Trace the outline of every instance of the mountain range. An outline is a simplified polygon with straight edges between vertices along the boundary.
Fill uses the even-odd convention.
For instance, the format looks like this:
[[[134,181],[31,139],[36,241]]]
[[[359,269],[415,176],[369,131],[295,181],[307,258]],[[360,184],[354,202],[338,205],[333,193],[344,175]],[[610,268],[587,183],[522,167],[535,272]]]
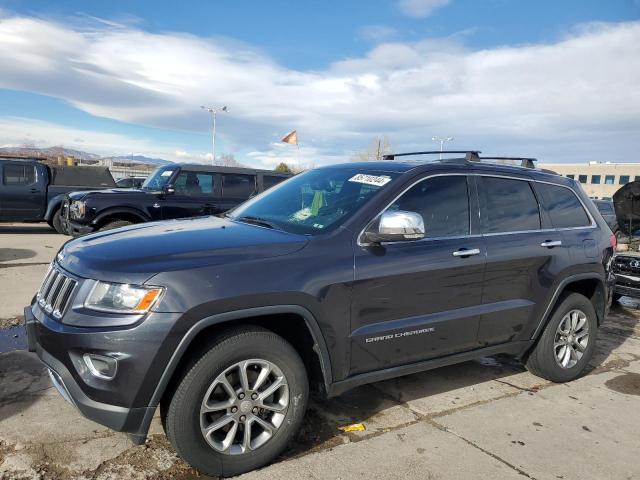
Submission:
[[[0,155],[10,155],[27,156],[44,157],[53,159],[60,156],[67,157],[73,157],[77,159],[94,161],[103,159],[126,163],[146,164],[158,166],[169,164],[173,162],[159,158],[152,158],[141,155],[115,156],[102,156],[89,152],[62,147],[50,147],[46,148],[28,147],[0,147]]]

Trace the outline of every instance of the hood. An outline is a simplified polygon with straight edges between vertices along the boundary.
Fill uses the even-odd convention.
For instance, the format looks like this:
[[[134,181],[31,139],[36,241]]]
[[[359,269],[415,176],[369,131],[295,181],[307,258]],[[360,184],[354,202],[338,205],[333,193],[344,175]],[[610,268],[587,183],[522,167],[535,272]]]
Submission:
[[[196,218],[139,224],[116,230],[101,232],[72,240],[65,245],[58,256],[58,262],[64,268],[80,277],[125,283],[142,283],[157,273],[178,270],[183,270],[225,263],[251,261],[293,253],[306,245],[307,237],[214,217],[200,217]]]
[[[613,196],[613,203],[619,228],[627,235],[640,229],[640,182],[630,182],[619,189]]]
[[[109,195],[120,194],[118,195],[126,194],[130,195],[137,194],[145,195],[151,192],[139,189],[129,188],[108,188],[110,189],[91,190],[77,191],[69,193],[68,196],[71,200],[81,200],[90,195]]]

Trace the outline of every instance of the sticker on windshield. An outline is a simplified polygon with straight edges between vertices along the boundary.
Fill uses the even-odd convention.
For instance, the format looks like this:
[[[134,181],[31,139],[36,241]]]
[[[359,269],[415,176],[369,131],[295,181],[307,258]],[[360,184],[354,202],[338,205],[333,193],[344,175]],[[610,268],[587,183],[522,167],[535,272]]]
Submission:
[[[391,177],[387,176],[379,176],[363,174],[356,174],[348,180],[351,182],[353,182],[365,184],[377,186],[383,186],[391,180]]]
[[[162,177],[166,177],[171,176],[171,173],[172,175],[173,171],[163,171],[161,175]]]

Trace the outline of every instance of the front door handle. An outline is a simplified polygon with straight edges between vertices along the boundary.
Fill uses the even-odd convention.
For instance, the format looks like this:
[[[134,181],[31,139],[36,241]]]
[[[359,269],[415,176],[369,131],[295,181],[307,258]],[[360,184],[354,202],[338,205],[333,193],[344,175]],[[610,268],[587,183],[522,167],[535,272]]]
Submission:
[[[463,248],[465,249],[460,249],[456,251],[452,252],[452,255],[456,257],[464,257],[481,254],[480,253],[480,249],[476,248],[470,249]]]
[[[548,240],[543,242],[539,245],[542,247],[551,248],[562,245],[562,241],[558,240],[554,241]]]

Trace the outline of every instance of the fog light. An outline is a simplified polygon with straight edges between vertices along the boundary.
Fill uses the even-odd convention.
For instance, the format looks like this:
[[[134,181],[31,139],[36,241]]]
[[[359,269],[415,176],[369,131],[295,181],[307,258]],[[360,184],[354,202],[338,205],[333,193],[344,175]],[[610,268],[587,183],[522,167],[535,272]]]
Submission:
[[[91,374],[96,377],[105,380],[111,380],[116,377],[117,369],[117,360],[114,358],[106,356],[86,353],[83,356],[84,361]]]

